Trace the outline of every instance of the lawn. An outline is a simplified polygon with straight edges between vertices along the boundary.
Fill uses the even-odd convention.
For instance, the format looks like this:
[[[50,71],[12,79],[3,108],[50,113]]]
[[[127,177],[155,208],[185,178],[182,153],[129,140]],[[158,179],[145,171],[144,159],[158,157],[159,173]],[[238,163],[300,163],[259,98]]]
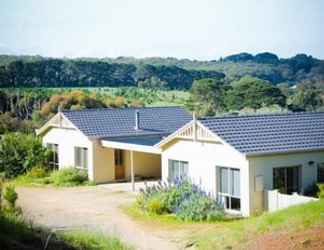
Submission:
[[[244,246],[263,234],[281,231],[292,232],[296,232],[304,230],[316,225],[324,226],[324,200],[309,203],[303,205],[295,206],[279,211],[272,213],[265,213],[262,215],[230,222],[223,222],[201,228],[198,232],[190,236],[190,240],[193,241],[198,249],[221,249],[244,248]]]
[[[136,206],[126,207],[122,207],[125,212],[134,219],[150,225],[156,228],[172,230],[176,231],[180,230],[185,232],[183,241],[189,246],[193,245],[198,249],[208,250],[221,249],[239,249],[244,248],[259,237],[265,234],[285,231],[286,232],[300,232],[311,228],[317,225],[324,226],[324,200],[319,201],[293,207],[272,213],[265,213],[261,215],[248,218],[232,220],[227,221],[210,223],[192,222],[183,222],[179,220],[174,216],[170,215],[152,215],[139,210]]]

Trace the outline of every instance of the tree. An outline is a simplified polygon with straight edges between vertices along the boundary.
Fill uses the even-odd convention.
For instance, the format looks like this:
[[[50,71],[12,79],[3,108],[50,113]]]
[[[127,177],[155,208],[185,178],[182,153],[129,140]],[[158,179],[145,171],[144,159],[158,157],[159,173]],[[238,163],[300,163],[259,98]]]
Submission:
[[[33,167],[41,165],[45,165],[49,155],[48,149],[44,148],[40,139],[34,136],[21,133],[9,133],[4,135],[0,141],[0,172],[5,172],[5,177],[10,178],[15,177],[21,174],[25,173]]]
[[[143,80],[142,80],[138,82],[138,87],[142,88],[157,89],[163,90],[167,89],[168,82],[167,84],[167,82],[160,79],[157,77],[153,76],[147,79]]]
[[[305,85],[307,86],[299,86],[295,92],[291,97],[291,99],[290,108],[294,110],[303,110],[314,111],[320,107],[324,104],[323,100],[321,96],[321,91],[313,86]]]
[[[226,91],[225,99],[225,103],[228,110],[240,110],[244,108],[249,108],[258,109],[262,107],[270,106],[276,104],[282,107],[286,106],[286,97],[282,93],[279,88],[272,85],[267,81],[253,77],[249,76],[244,76],[240,80],[232,82],[230,89]]]
[[[222,87],[224,84],[224,80],[206,78],[199,80],[195,80],[190,90],[191,96],[191,101],[193,104],[193,109],[200,115],[214,115],[218,111],[223,109],[223,101],[222,103],[223,95]]]

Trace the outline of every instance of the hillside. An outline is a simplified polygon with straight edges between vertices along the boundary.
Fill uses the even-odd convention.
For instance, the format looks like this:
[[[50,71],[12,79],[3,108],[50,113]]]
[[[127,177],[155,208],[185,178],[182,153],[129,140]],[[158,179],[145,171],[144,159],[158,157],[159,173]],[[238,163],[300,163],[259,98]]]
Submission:
[[[148,58],[138,59],[130,57],[106,58],[95,58],[61,59],[45,58],[38,56],[12,56],[0,55],[0,87],[68,87],[137,86],[141,82],[146,81],[146,86],[152,84],[161,88],[176,89],[188,89],[194,80],[204,78],[221,78],[225,77],[230,80],[234,80],[246,75],[250,75],[256,77],[269,81],[274,84],[285,84],[292,85],[304,83],[312,83],[324,89],[324,61],[312,57],[304,54],[300,54],[287,59],[281,58],[274,54],[266,52],[255,55],[244,53],[229,56],[218,60],[204,61],[170,58]]]

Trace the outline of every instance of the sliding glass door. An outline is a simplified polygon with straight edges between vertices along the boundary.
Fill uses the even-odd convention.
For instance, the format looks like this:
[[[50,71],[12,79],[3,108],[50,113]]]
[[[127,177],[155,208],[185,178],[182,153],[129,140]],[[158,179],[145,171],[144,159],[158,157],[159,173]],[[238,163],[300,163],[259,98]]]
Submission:
[[[219,167],[219,191],[218,193],[221,203],[225,205],[223,206],[227,209],[232,210],[240,210],[241,205],[240,192],[240,170],[238,169],[222,167]]]
[[[299,192],[300,190],[300,182],[299,178],[300,174],[300,166],[295,166],[291,167],[284,167],[274,168],[273,171],[273,188],[279,190],[279,192],[286,194],[291,194],[295,192]]]

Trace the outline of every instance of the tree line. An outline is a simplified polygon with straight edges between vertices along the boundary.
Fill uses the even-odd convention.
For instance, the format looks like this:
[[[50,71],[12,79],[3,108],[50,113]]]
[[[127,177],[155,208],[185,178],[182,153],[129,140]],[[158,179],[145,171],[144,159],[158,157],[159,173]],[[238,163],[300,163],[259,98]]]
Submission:
[[[227,81],[223,79],[218,80],[214,79],[203,79],[194,81],[190,91],[191,95],[187,102],[188,109],[195,111],[201,116],[212,116],[217,114],[238,112],[243,113],[249,112],[251,113],[260,112],[264,113],[271,112],[304,111],[324,111],[324,91],[310,84],[302,85],[293,88],[286,85],[278,87],[273,85],[268,81],[254,77],[246,76],[234,81]]]
[[[215,71],[193,70],[188,70],[174,66],[156,66],[144,64],[138,65],[119,63],[111,63],[100,61],[92,61],[43,58],[38,58],[34,60],[24,60],[24,58],[0,63],[0,87],[23,87],[27,88],[34,87],[96,87],[109,86],[113,87],[128,86],[136,86],[146,81],[145,85],[156,84],[156,82],[163,82],[163,88],[170,89],[187,89],[191,87],[193,81],[197,79],[208,78],[222,78],[226,75]]]

